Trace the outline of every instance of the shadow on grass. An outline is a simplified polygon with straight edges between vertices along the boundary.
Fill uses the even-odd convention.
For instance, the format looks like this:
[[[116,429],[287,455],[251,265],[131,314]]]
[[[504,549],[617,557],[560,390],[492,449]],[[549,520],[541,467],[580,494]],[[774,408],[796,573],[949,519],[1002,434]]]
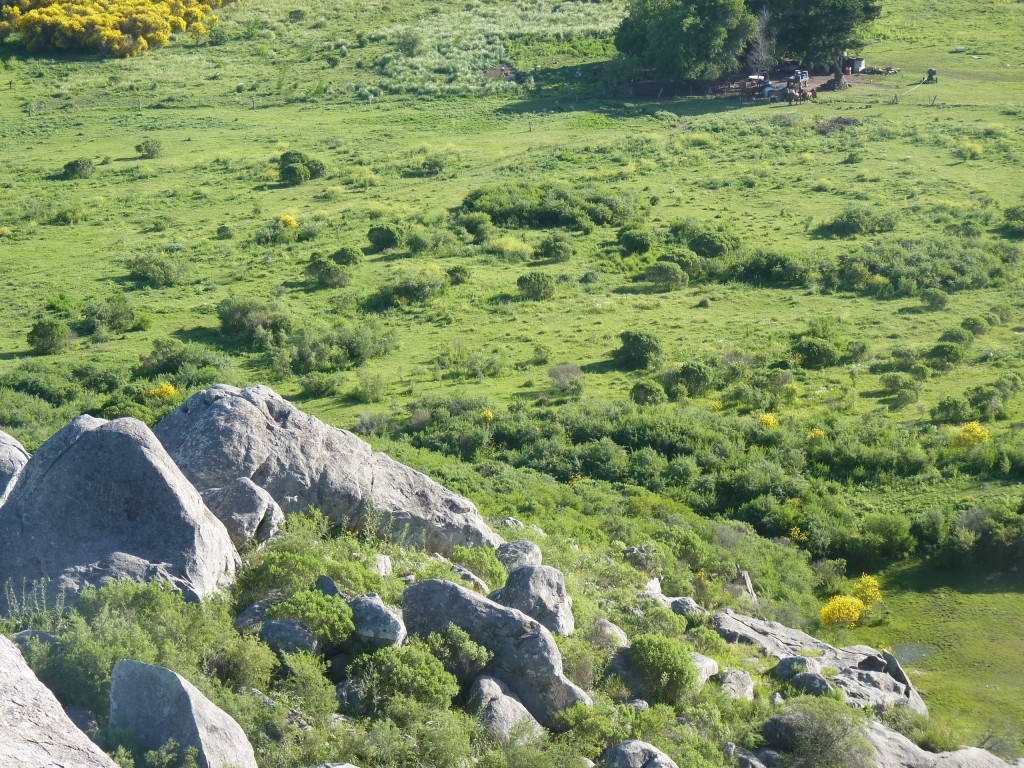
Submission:
[[[587,364],[581,367],[582,372],[589,374],[606,374],[622,370],[619,364],[614,360],[610,359]]]
[[[173,331],[171,335],[181,341],[188,343],[196,343],[231,351],[244,351],[248,348],[246,344],[235,340],[222,334],[219,329],[205,326],[194,326],[196,327]]]
[[[1012,562],[962,563],[958,567],[942,568],[923,561],[911,561],[891,566],[886,573],[888,582],[909,591],[925,593],[945,589],[966,594],[1011,592],[1017,593],[1024,592],[1024,573],[1014,571]]]

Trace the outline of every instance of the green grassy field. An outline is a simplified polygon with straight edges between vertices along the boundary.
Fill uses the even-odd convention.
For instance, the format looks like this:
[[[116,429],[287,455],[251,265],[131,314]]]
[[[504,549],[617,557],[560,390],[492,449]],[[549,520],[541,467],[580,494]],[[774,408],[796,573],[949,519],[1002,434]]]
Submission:
[[[410,405],[434,394],[483,398],[506,420],[513,405],[540,408],[560,401],[548,374],[551,364],[570,363],[584,371],[583,400],[625,401],[641,374],[611,363],[622,331],[644,329],[660,337],[667,361],[732,357],[748,369],[792,370],[794,394],[772,408],[794,436],[836,411],[854,423],[878,414],[933,449],[953,428],[929,424],[928,411],[942,399],[1023,369],[1024,294],[1019,274],[1020,244],[1003,229],[1003,210],[1024,202],[1024,3],[972,0],[955,11],[924,0],[890,2],[863,52],[871,65],[900,67],[898,76],[855,76],[853,88],[799,106],[750,105],[728,98],[633,101],[592,68],[615,72],[610,34],[623,12],[618,4],[474,2],[452,9],[423,3],[319,2],[293,20],[281,4],[255,0],[223,8],[220,46],[180,41],[136,60],[27,56],[15,48],[0,49],[0,274],[6,306],[0,318],[0,377],[34,363],[133,371],[158,340],[170,337],[207,346],[225,357],[216,378],[267,383],[330,423],[351,428],[368,414],[404,419]],[[858,641],[927,649],[913,666],[933,712],[979,735],[990,726],[1019,753],[1022,680],[1016,650],[1024,609],[1018,574],[1002,565],[994,575],[980,563],[944,573],[897,563],[884,572],[888,623],[856,630]],[[670,292],[636,279],[664,247],[669,225],[684,218],[728,226],[748,249],[767,247],[820,264],[844,264],[852,255],[921,241],[940,254],[998,255],[1000,273],[952,292],[946,308],[922,313],[919,291],[867,279],[857,289],[832,290],[820,265],[796,286],[764,287],[751,280],[699,279]],[[524,182],[554,182],[628,198],[659,241],[648,256],[622,255],[615,225],[568,233],[575,255],[558,263],[516,254],[541,243],[545,229],[502,227],[503,247],[469,245],[452,212],[479,186]],[[336,394],[306,397],[296,369],[273,365],[273,351],[221,334],[217,308],[225,298],[245,296],[272,303],[300,329],[371,323],[396,341],[386,355],[335,369]],[[830,493],[858,516],[875,509],[896,514],[893,498],[913,512],[958,501],[1018,500],[1016,464],[1000,480],[942,465],[901,492],[886,485],[889,478],[829,475]],[[974,342],[965,360],[920,380],[914,401],[899,405],[882,383],[895,347],[928,350],[949,329],[998,305],[1007,317]],[[34,448],[79,411],[104,412],[110,393],[85,388],[60,396],[0,385],[0,426]],[[93,303],[121,294],[150,321],[139,330],[80,334],[62,355],[34,358],[25,336],[35,320],[49,312],[78,317]],[[792,340],[819,317],[835,320],[845,337],[867,345],[861,359],[818,369],[796,367]],[[433,301],[380,309],[373,301],[381,286],[407,272],[441,275],[454,266],[468,266],[470,278]],[[369,250],[366,230],[392,221],[458,240],[417,252]],[[320,288],[304,272],[313,253],[330,254],[345,244],[368,250],[344,287]],[[828,225],[844,210],[858,207],[897,215],[896,231],[850,238],[828,236]],[[325,177],[292,187],[279,183],[276,159],[285,150],[302,151],[326,164]],[[154,289],[131,278],[129,261],[153,255],[183,268],[177,284]],[[1015,393],[989,428],[1009,466],[1023,401]],[[693,412],[739,415],[766,407],[733,407],[722,385],[687,401]],[[554,299],[520,301],[516,279],[530,270],[555,278]],[[302,242],[262,242],[284,215],[296,217],[314,236]],[[155,415],[168,406],[139,393],[169,376],[139,373],[133,398]],[[60,179],[65,162],[92,159],[96,171],[87,179]],[[462,375],[444,362],[458,356],[490,362]],[[163,144],[157,158],[141,158],[135,147],[145,139]],[[503,63],[524,75],[521,85],[494,75]],[[915,87],[930,66],[939,70],[939,84]],[[437,160],[441,170],[424,172],[426,158]]]

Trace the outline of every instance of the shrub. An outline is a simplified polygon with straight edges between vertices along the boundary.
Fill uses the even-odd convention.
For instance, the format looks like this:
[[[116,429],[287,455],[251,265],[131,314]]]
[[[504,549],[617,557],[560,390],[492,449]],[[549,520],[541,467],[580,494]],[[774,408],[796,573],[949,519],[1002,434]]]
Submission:
[[[456,286],[464,284],[469,280],[471,272],[467,266],[463,265],[456,265],[447,269],[446,273],[452,286]]]
[[[897,224],[897,215],[892,212],[884,212],[875,207],[863,206],[855,206],[842,211],[825,229],[836,237],[854,237],[859,235],[872,234],[893,231]]]
[[[322,727],[327,724],[335,713],[338,705],[335,688],[326,677],[326,667],[323,660],[306,651],[293,654],[283,654],[283,661],[288,673],[283,682],[282,687],[287,703],[312,720],[314,725]]]
[[[967,317],[961,323],[961,328],[974,336],[979,336],[987,333],[990,327],[990,323],[983,317]]]
[[[742,244],[741,239],[725,224],[716,224],[705,223],[690,219],[674,223],[670,228],[670,234],[675,241],[686,246],[694,253],[703,258],[721,258],[739,250]]]
[[[803,336],[792,345],[793,352],[799,356],[801,365],[807,368],[818,369],[836,365],[841,362],[843,355],[841,348],[833,340],[809,336]]]
[[[864,715],[840,701],[826,697],[802,697],[787,700],[783,713],[770,722],[774,746],[782,748],[790,759],[786,764],[795,768],[869,768],[874,765],[873,750],[864,735]]]
[[[195,343],[185,343],[175,338],[164,338],[154,341],[152,353],[142,357],[138,374],[144,376],[171,375],[179,386],[192,386],[215,383],[225,378],[224,369],[228,366],[223,356],[205,346]]]
[[[653,235],[647,225],[632,223],[619,229],[617,236],[617,242],[625,254],[638,254],[648,252],[653,245]]]
[[[29,345],[36,354],[44,355],[57,354],[68,347],[72,338],[72,332],[68,323],[61,319],[47,317],[35,322],[27,335],[27,341]]]
[[[485,244],[495,232],[495,228],[489,215],[483,212],[462,213],[458,218],[457,222],[459,226],[463,227],[472,238],[473,243],[478,244]]]
[[[948,294],[941,290],[936,288],[928,288],[920,292],[920,298],[925,308],[932,311],[936,311],[944,309],[947,305],[949,300]]]
[[[146,139],[135,146],[135,150],[142,158],[153,159],[162,154],[163,149],[161,141]]]
[[[715,367],[704,361],[695,360],[683,363],[668,370],[663,377],[663,384],[668,394],[674,399],[679,399],[688,395],[699,397],[704,395],[715,385],[717,374]]]
[[[354,630],[351,608],[341,596],[327,595],[316,589],[298,591],[286,600],[271,607],[266,614],[273,619],[287,619],[301,622],[309,628],[320,643],[326,646],[335,645],[345,640]]]
[[[229,240],[234,238],[234,230],[228,225],[223,224],[218,226],[216,233],[216,238],[219,240]]]
[[[467,568],[479,577],[494,590],[504,583],[507,576],[506,569],[498,559],[494,550],[489,547],[466,547],[458,545],[454,548],[450,560]]]
[[[568,392],[582,385],[583,372],[579,366],[569,363],[562,363],[552,366],[549,370],[549,377],[552,383],[558,390]]]
[[[350,281],[350,277],[347,271],[330,259],[320,254],[313,254],[305,270],[306,275],[323,287],[340,287],[348,285]]]
[[[291,186],[298,186],[307,182],[312,178],[309,169],[306,165],[298,163],[293,163],[280,169],[279,175],[281,182]]]
[[[187,280],[189,271],[187,263],[183,260],[163,253],[136,255],[128,261],[129,277],[138,282],[156,288],[168,287],[181,284]]]
[[[990,436],[989,431],[977,421],[972,421],[963,425],[959,431],[955,434],[951,444],[955,449],[962,450],[968,450],[984,443],[988,441]]]
[[[951,342],[940,342],[933,347],[929,352],[929,357],[935,360],[948,365],[953,365],[962,362],[966,357],[966,350],[962,345]]]
[[[574,248],[571,239],[565,234],[558,232],[552,232],[542,239],[536,250],[536,256],[542,259],[546,259],[561,263],[568,262],[574,254]]]
[[[533,249],[524,241],[511,235],[504,235],[497,237],[490,237],[485,245],[487,252],[511,261],[522,261],[530,259],[533,255]]]
[[[302,396],[309,398],[320,398],[336,395],[340,386],[340,382],[337,376],[329,373],[315,371],[304,375],[299,380]]]
[[[1012,235],[1017,236],[1024,236],[1024,205],[1010,206],[1004,211],[1003,218],[1003,225],[1005,230]]]
[[[342,246],[331,255],[331,259],[340,266],[355,266],[362,262],[363,258],[363,254],[362,250],[354,246]]]
[[[450,283],[446,274],[433,271],[402,272],[379,290],[375,299],[376,303],[385,307],[395,306],[408,303],[425,303],[442,294],[449,287]]]
[[[396,224],[391,224],[374,226],[370,228],[367,234],[368,239],[372,247],[378,251],[382,251],[397,248],[403,243],[403,234],[401,228]]]
[[[820,615],[822,623],[829,627],[845,627],[850,628],[855,627],[857,622],[866,609],[865,603],[856,596],[837,595],[832,597],[822,609]]]
[[[630,197],[613,195],[595,190],[576,190],[557,183],[543,182],[539,183],[511,183],[484,187],[473,191],[463,200],[462,213],[487,213],[493,222],[502,226],[543,228],[548,227],[564,227],[588,232],[596,225],[622,225],[634,217],[637,208],[636,201]]]
[[[358,692],[360,714],[375,716],[386,714],[390,702],[397,697],[404,696],[421,703],[442,709],[449,709],[452,698],[460,692],[457,680],[429,650],[425,643],[415,638],[406,646],[392,646],[358,657],[348,669],[349,685]]]
[[[94,171],[94,165],[91,159],[84,158],[71,161],[64,165],[62,174],[65,179],[86,179],[92,176]]]
[[[663,350],[660,340],[652,333],[645,331],[626,331],[620,334],[622,345],[613,355],[617,363],[625,368],[634,369],[655,367],[660,361],[663,355]]]
[[[945,330],[940,337],[940,341],[969,346],[974,340],[974,334],[970,331],[962,327],[958,327]]]
[[[468,684],[480,674],[493,657],[492,653],[484,647],[474,642],[466,631],[454,624],[449,624],[443,631],[431,633],[427,639],[428,648],[435,657],[441,661],[445,669],[464,685]],[[491,583],[496,584],[500,583],[497,579]]]
[[[646,268],[644,275],[646,281],[664,286],[671,290],[675,290],[688,284],[689,277],[678,264],[672,262],[660,261]]]
[[[517,280],[517,285],[520,295],[529,300],[543,300],[553,298],[555,291],[555,281],[549,274],[538,272],[530,272],[520,276]]]
[[[660,382],[654,379],[648,379],[636,382],[630,390],[630,396],[633,401],[640,405],[656,405],[666,402],[668,398],[664,388]]]
[[[870,610],[882,600],[882,596],[878,579],[868,574],[862,574],[855,584],[853,591],[853,597],[860,600],[864,605],[866,610]]]
[[[699,680],[697,671],[688,646],[680,640],[656,634],[640,634],[632,638],[630,647],[632,665],[643,682],[649,700],[656,703],[675,705],[687,694],[696,689]]]

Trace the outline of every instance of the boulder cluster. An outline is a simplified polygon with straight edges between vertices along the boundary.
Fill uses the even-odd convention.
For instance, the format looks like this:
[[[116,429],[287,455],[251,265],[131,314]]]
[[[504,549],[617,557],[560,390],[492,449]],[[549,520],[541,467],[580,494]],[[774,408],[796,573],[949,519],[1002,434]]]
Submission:
[[[353,434],[329,426],[300,411],[266,387],[215,386],[192,397],[152,429],[132,418],[105,421],[85,415],[69,423],[31,456],[11,436],[0,436],[0,584],[39,584],[49,600],[60,590],[72,603],[83,589],[113,580],[161,580],[196,600],[230,584],[240,563],[239,551],[274,538],[287,515],[314,506],[337,524],[418,545],[444,559],[458,546],[490,546],[509,574],[503,586],[492,592],[469,570],[459,583],[434,579],[411,584],[394,607],[375,594],[346,596],[327,575],[316,580],[317,591],[347,600],[355,632],[340,645],[326,646],[301,622],[267,617],[269,599],[252,604],[236,618],[236,629],[258,632],[260,639],[280,654],[306,650],[330,661],[341,703],[358,705],[361,692],[344,670],[359,651],[399,646],[455,626],[488,652],[487,664],[461,680],[467,709],[500,741],[531,739],[559,727],[558,714],[571,706],[593,704],[589,694],[565,676],[556,637],[574,634],[573,604],[562,572],[542,562],[542,549],[528,540],[506,542],[489,528],[471,502],[377,451]],[[862,646],[838,649],[780,624],[726,611],[712,616],[691,597],[666,597],[655,579],[640,596],[709,625],[728,642],[749,644],[775,663],[772,673],[803,693],[820,696],[839,688],[851,706],[881,710],[902,705],[926,715],[927,708],[894,656]],[[142,749],[157,749],[170,740],[193,750],[202,768],[257,768],[255,753],[240,726],[178,673],[127,658],[113,667],[110,688],[110,726],[128,732]],[[0,766],[111,768],[116,764],[86,736],[90,713],[66,712],[26,664],[17,645],[0,635]],[[879,724],[867,733],[880,767],[992,766],[1007,765],[981,749],[931,755]],[[601,618],[592,630],[615,655],[611,666],[633,692],[637,710],[647,707],[624,630]],[[631,739],[609,747],[601,757],[604,768],[677,768],[672,759],[651,744]],[[746,670],[720,669],[716,660],[692,653],[700,684],[718,684],[726,696],[753,701],[756,683]],[[787,732],[780,726],[765,731],[766,748],[756,755],[732,748],[738,764],[755,767],[777,764],[771,734]],[[1,590],[0,614],[17,609],[6,601],[18,597]],[[374,565],[378,573],[390,574],[390,559],[380,555]],[[45,642],[44,633],[25,632],[16,640]]]

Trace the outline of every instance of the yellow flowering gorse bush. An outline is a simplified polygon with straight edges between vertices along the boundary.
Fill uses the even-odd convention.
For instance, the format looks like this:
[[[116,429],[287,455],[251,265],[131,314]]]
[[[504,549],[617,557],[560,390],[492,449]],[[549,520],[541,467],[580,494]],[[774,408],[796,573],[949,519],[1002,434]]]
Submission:
[[[857,597],[844,595],[836,595],[830,599],[826,605],[821,609],[821,622],[830,627],[855,627],[857,622],[866,609],[865,603]]]
[[[764,427],[772,429],[776,428],[780,425],[778,419],[773,413],[764,413],[759,417],[759,421]]]
[[[180,391],[172,384],[165,382],[153,388],[144,391],[146,397],[158,399],[169,399],[180,395]]]
[[[279,222],[281,226],[285,228],[294,229],[299,227],[299,222],[297,218],[291,215],[285,214],[280,217]]]
[[[212,8],[222,6],[225,0],[164,0],[158,3],[151,0],[0,0],[0,44],[14,32],[23,38],[27,49],[34,52],[48,50],[79,51],[119,57],[128,57],[142,54],[152,47],[161,47],[169,42],[172,34],[190,29],[194,37],[202,37],[218,20]]]
[[[973,421],[963,425],[954,437],[952,443],[955,448],[964,450],[969,449],[988,441],[990,436],[988,430],[977,421]]]

